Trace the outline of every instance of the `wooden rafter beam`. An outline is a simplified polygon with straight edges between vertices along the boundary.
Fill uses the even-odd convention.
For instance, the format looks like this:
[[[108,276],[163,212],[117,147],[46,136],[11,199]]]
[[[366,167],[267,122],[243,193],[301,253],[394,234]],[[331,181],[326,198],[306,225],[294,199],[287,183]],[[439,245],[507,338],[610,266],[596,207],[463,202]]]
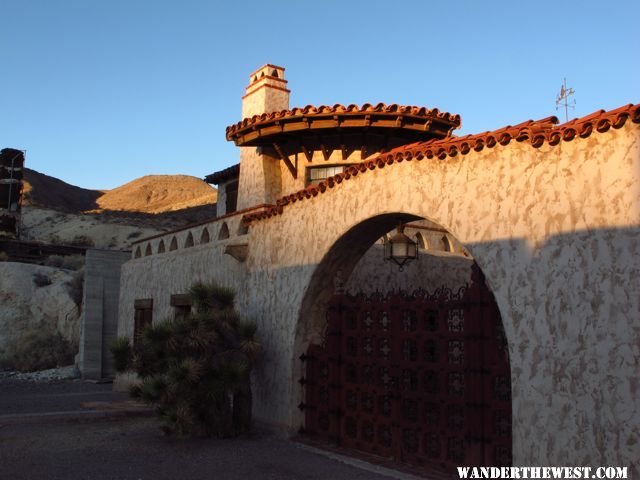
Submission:
[[[273,148],[277,153],[279,157],[285,164],[289,170],[292,175],[294,179],[297,179],[297,169],[290,160],[283,150],[279,144],[273,142]]]
[[[311,163],[313,160],[313,151],[308,149],[305,145],[301,145],[300,148],[301,150],[304,154],[307,160],[307,161]]]

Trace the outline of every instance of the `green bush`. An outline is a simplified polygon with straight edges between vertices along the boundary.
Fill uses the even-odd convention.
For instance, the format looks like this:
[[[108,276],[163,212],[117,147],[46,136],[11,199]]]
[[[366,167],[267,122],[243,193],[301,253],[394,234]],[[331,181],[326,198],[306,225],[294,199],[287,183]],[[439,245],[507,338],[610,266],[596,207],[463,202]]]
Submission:
[[[77,346],[68,341],[58,333],[52,333],[45,330],[34,330],[26,333],[17,340],[14,344],[5,354],[1,363],[3,368],[27,372],[48,369],[73,364],[75,355],[77,352]]]
[[[195,312],[183,318],[163,321],[146,327],[136,338],[132,348],[127,338],[118,339],[111,348],[118,371],[130,370],[138,374],[140,382],[129,391],[133,397],[155,406],[163,424],[162,429],[168,434],[229,437],[248,432],[251,428],[252,396],[250,382],[250,374],[262,348],[256,339],[256,327],[254,323],[242,320],[233,310],[233,291],[211,284],[205,285],[200,283],[191,288],[192,303],[197,306]]]

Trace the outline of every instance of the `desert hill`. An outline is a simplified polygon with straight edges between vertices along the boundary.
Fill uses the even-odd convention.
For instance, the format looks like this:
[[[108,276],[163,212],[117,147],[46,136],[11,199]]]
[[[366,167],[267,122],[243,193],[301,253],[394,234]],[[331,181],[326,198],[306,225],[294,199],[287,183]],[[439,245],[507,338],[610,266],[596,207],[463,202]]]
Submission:
[[[198,178],[184,175],[151,175],[142,177],[114,189],[103,191],[84,189],[30,169],[25,169],[21,234],[22,239],[51,243],[72,244],[85,243],[101,248],[128,249],[132,240],[214,218],[216,213],[217,190]]]
[[[23,206],[33,206],[55,210],[70,213],[77,213],[98,208],[96,201],[104,192],[96,190],[90,190],[74,186],[56,178],[41,173],[30,169],[24,168],[23,193]]]
[[[150,175],[139,178],[114,189],[104,191],[84,189],[30,169],[25,169],[23,205],[50,209],[70,213],[97,213],[106,211],[119,212],[159,213],[170,212],[214,204],[217,198],[217,190],[198,178],[185,175]]]
[[[100,210],[145,212],[143,213],[159,213],[180,210],[197,206],[216,203],[217,197],[217,190],[198,178],[184,175],[149,175],[137,179],[112,190],[107,191],[96,199]]]

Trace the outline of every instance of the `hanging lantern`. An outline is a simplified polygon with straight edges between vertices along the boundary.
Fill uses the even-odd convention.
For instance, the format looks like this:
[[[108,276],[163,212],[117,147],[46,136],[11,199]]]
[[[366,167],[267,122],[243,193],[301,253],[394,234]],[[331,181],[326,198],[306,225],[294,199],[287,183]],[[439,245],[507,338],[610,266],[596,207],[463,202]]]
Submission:
[[[403,267],[409,262],[418,258],[418,247],[417,242],[411,240],[408,236],[403,233],[404,226],[401,222],[397,227],[397,231],[389,240],[385,239],[384,252],[384,256],[385,260],[392,261],[396,263],[399,267],[399,271],[403,271]]]

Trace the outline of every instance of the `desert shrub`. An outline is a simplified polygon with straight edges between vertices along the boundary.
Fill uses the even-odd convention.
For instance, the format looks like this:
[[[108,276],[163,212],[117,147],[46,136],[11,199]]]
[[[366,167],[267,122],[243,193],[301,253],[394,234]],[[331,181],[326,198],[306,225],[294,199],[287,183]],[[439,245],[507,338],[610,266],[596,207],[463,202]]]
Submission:
[[[70,270],[79,270],[84,267],[85,261],[85,257],[82,255],[70,255],[63,257],[62,269],[63,268]]]
[[[95,245],[93,239],[85,235],[75,235],[70,242],[70,245],[74,246],[83,247],[92,247]]]
[[[193,305],[197,311],[204,312],[215,310],[221,310],[232,309],[234,305],[235,294],[233,290],[229,288],[220,286],[214,283],[209,283],[197,282],[190,288],[189,293],[191,297]]]
[[[60,255],[51,255],[44,261],[44,265],[51,267],[60,268],[61,268],[64,262],[64,257]]]
[[[8,254],[6,252],[2,251],[1,253],[0,251],[0,262],[4,262],[9,260]]]
[[[84,266],[85,259],[83,255],[51,255],[44,261],[44,265],[51,267],[58,268],[62,268],[70,270],[78,270]]]
[[[132,370],[138,374],[140,382],[129,391],[133,397],[154,405],[163,425],[162,430],[168,434],[229,437],[248,432],[251,428],[251,411],[252,401],[250,374],[260,352],[260,346],[256,338],[256,324],[241,319],[232,308],[233,302],[232,292],[214,285],[197,284],[191,290],[192,301],[201,300],[195,312],[182,318],[160,322],[146,327],[136,338],[132,347],[127,338],[120,338],[110,347],[118,371]]]
[[[31,331],[19,338],[4,356],[2,362],[2,367],[6,369],[13,369],[24,372],[35,371],[69,365],[73,363],[75,355],[77,352],[77,346],[66,340],[63,336],[58,333],[52,333],[42,329]]]
[[[130,346],[128,337],[119,337],[112,341],[109,347],[113,357],[115,371],[122,372],[126,370],[131,361],[131,354],[132,352]]]
[[[84,276],[84,269],[82,268],[74,272],[71,279],[65,283],[66,290],[71,298],[78,308],[80,308],[82,303],[83,298]]]
[[[43,273],[37,272],[33,274],[33,280],[34,284],[38,287],[42,287],[47,286],[52,284],[52,281],[48,275]]]
[[[49,243],[52,244],[56,245],[60,245],[64,244],[64,243],[58,235],[54,234],[51,234],[49,238]]]

